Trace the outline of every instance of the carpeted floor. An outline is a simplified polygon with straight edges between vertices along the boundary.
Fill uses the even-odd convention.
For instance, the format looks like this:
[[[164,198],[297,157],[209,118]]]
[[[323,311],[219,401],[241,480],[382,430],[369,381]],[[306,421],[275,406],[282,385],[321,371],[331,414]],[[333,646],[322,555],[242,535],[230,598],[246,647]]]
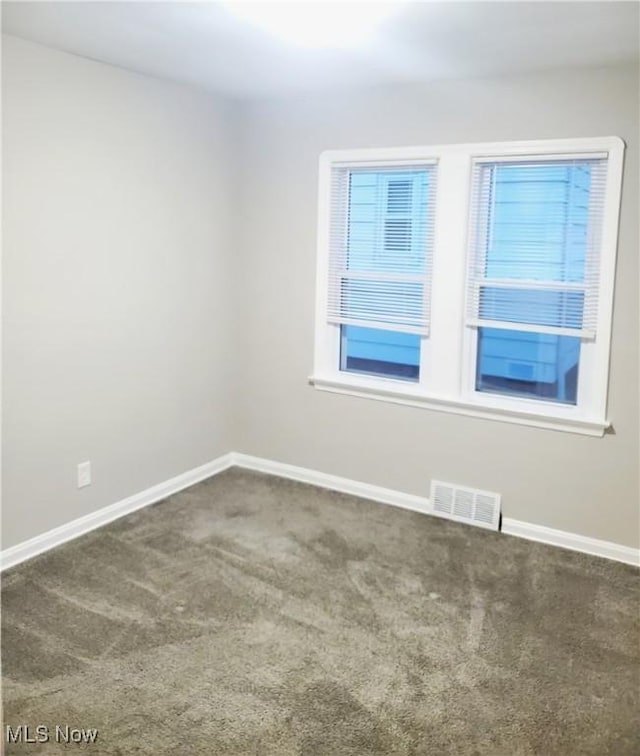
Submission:
[[[9,571],[2,578],[2,649],[5,725],[50,725],[53,740],[47,744],[8,744],[6,754],[92,754],[321,756],[394,754],[621,755],[640,753],[638,571],[633,568],[254,473],[231,470]],[[99,729],[96,744],[71,746],[53,743],[55,725]]]

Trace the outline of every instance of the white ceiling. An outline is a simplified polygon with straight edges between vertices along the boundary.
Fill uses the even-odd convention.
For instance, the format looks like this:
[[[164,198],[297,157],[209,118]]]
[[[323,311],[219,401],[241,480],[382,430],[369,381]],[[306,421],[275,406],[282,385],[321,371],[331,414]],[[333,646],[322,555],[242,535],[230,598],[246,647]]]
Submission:
[[[288,46],[229,14],[221,3],[211,2],[2,2],[3,31],[53,47],[143,73],[190,84],[238,98],[260,97],[334,88],[354,88],[381,84],[531,72],[563,67],[604,66],[639,60],[639,3],[626,2],[407,2],[380,28],[378,36],[362,49],[351,51],[300,49]]]

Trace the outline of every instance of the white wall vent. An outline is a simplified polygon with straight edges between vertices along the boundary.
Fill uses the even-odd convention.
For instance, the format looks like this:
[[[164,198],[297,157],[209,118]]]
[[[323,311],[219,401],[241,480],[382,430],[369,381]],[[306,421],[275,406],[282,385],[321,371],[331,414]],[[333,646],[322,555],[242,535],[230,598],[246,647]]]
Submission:
[[[501,494],[458,486],[453,484],[432,480],[430,498],[432,511],[435,515],[493,530],[498,530],[499,525]]]

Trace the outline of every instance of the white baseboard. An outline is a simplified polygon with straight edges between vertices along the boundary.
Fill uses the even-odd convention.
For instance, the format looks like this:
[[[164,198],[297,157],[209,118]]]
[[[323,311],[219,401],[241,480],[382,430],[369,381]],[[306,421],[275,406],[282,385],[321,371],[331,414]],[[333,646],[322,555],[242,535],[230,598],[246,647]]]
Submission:
[[[234,466],[258,471],[426,514],[433,515],[428,498],[410,494],[305,468],[234,452],[230,452],[212,461],[120,501],[0,552],[0,571],[9,568],[132,512],[154,503]],[[502,526],[503,533],[633,565],[640,566],[640,550],[613,543],[503,517]]]
[[[165,498],[207,478],[217,474],[233,465],[233,455],[229,453],[203,465],[181,474],[159,484],[51,530],[0,552],[0,571],[14,566],[37,555],[102,526],[112,521]]]
[[[640,566],[640,550],[614,543],[554,529],[509,518],[503,518],[501,531],[506,534],[567,549],[626,563],[636,566]]]
[[[324,488],[427,514],[432,514],[428,498],[418,496],[350,479],[332,475],[305,468],[277,462],[244,454],[234,453],[233,458],[234,465],[253,470],[318,486]]]
[[[429,499],[308,469],[242,454],[234,453],[233,458],[234,465],[291,479],[427,514],[433,515]],[[640,566],[640,550],[613,543],[508,518],[503,518],[501,532],[511,535],[625,563]]]

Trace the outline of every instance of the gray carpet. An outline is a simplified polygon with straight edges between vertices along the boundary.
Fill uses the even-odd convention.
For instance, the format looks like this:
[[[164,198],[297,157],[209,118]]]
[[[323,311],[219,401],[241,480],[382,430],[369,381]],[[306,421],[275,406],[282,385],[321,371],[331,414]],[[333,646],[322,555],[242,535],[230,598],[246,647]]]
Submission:
[[[62,725],[100,730],[95,745],[8,745],[8,754],[206,754],[334,756],[352,754],[623,755],[640,753],[637,569],[254,473],[231,470],[9,571],[2,579],[2,638],[5,724]]]

